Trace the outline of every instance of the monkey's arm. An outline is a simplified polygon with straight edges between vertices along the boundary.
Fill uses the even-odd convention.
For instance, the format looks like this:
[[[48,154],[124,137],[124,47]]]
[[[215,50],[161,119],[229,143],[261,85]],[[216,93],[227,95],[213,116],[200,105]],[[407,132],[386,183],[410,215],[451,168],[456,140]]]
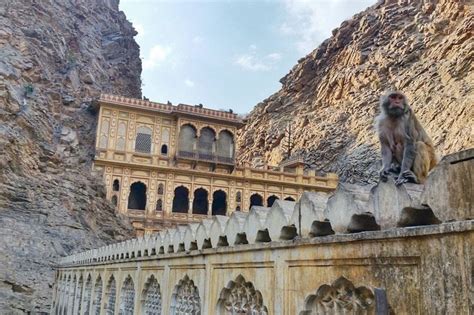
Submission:
[[[400,175],[398,177],[396,181],[396,185],[400,185],[407,182],[417,182],[417,178],[411,170],[413,166],[414,159],[416,154],[413,133],[413,127],[414,129],[412,117],[408,117],[409,123],[407,124],[405,140],[403,158],[401,165]]]
[[[389,171],[390,170],[393,157],[392,151],[387,143],[381,139],[381,145],[382,165],[382,169],[380,172],[380,179],[385,182],[388,179]]]

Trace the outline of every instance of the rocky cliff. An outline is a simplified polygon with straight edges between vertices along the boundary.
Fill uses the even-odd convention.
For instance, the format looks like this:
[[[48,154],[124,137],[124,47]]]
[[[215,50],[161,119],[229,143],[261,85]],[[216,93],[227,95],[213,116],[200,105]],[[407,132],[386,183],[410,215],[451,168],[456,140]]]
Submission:
[[[128,223],[115,215],[111,206],[105,199],[100,177],[91,173],[91,163],[94,151],[96,117],[90,105],[101,91],[141,98],[141,92],[139,48],[132,37],[137,33],[118,7],[118,0],[79,1],[75,0],[48,1],[26,0],[22,1],[0,1],[0,240],[0,314],[49,312],[54,274],[52,267],[57,257],[131,236],[133,233]]]
[[[284,156],[284,129],[288,121],[294,128],[294,139],[296,154],[301,154],[309,167],[321,172],[337,172],[343,181],[366,183],[375,181],[380,165],[379,148],[373,126],[373,120],[378,111],[378,98],[385,89],[395,88],[405,91],[417,116],[431,136],[440,156],[474,146],[474,74],[473,70],[474,42],[472,35],[474,27],[473,2],[448,0],[388,0],[382,1],[344,22],[332,32],[332,36],[306,57],[302,58],[281,81],[282,89],[257,105],[249,115],[246,127],[241,130],[238,141],[242,152],[240,161],[264,161],[270,164],[278,164]]]

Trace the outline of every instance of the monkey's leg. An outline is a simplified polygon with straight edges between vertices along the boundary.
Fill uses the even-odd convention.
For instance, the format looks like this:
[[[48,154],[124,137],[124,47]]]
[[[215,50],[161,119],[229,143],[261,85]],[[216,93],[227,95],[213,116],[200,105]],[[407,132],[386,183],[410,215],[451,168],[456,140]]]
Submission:
[[[432,155],[428,146],[422,141],[418,141],[415,145],[415,151],[416,153],[413,165],[413,172],[417,178],[419,183],[423,184],[425,181],[431,166],[432,162]]]
[[[381,141],[381,145],[382,165],[382,169],[379,174],[380,178],[381,181],[386,182],[388,178],[391,165],[393,159],[393,155],[391,150],[389,146],[383,141]]]
[[[416,158],[417,152],[416,144],[410,141],[406,141],[403,153],[403,161],[402,159],[400,174],[396,180],[395,183],[397,186],[408,182],[417,183],[418,181],[416,176],[411,170],[414,164]]]

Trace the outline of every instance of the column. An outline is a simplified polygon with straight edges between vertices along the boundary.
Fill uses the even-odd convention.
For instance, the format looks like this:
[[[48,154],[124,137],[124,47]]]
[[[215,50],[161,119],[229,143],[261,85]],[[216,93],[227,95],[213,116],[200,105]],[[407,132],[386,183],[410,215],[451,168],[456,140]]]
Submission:
[[[208,217],[210,218],[212,215],[212,205],[213,199],[211,198],[212,199],[208,199]]]

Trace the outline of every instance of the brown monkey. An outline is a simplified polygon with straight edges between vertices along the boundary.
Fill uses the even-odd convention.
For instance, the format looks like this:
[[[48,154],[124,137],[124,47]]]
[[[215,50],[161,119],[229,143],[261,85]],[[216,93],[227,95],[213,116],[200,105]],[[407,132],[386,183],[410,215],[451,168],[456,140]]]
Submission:
[[[383,166],[380,172],[380,177],[382,181],[386,181],[390,172],[400,173],[396,181],[396,185],[400,185],[406,182],[424,183],[429,171],[436,165],[437,160],[434,148],[431,140],[415,116],[408,104],[406,96],[402,92],[396,91],[392,91],[381,97],[380,102],[381,113],[376,118],[376,127],[381,145],[382,161]]]

